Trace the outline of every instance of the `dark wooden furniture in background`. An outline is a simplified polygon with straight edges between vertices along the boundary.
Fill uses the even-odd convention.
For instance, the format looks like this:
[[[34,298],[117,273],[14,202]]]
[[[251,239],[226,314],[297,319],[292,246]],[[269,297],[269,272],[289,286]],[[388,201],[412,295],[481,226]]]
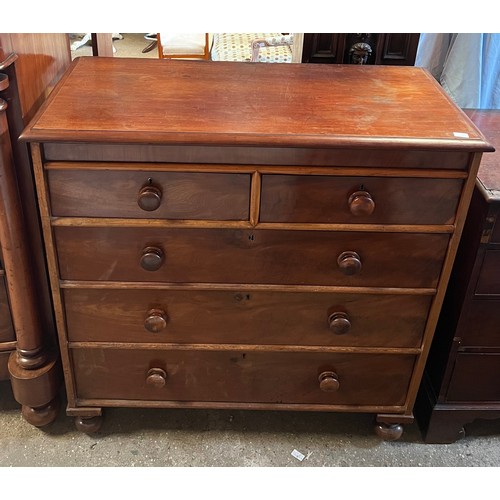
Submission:
[[[137,59],[79,58],[21,137],[31,143],[68,397],[67,414],[75,416],[78,428],[89,431],[99,428],[102,407],[225,408],[365,412],[377,414],[376,431],[387,440],[400,437],[403,423],[413,422],[413,407],[483,151],[492,149],[478,131],[427,73],[420,68],[402,67],[221,63]]]
[[[497,149],[496,153],[485,156],[479,170],[473,197],[446,297],[427,365],[418,401],[418,419],[423,431],[425,441],[429,443],[451,443],[465,434],[464,425],[478,418],[500,418],[500,110],[467,110],[466,112]]]
[[[1,135],[0,238],[3,268],[0,272],[0,308],[2,312],[0,340],[0,380],[11,379],[14,396],[21,405],[24,417],[31,423],[38,426],[48,424],[55,416],[56,407],[53,401],[61,384],[56,374],[57,340],[46,262],[30,156],[27,145],[18,141],[19,135],[38,109],[71,61],[68,37],[63,34],[4,34],[0,35],[0,117]]]
[[[378,65],[405,65],[410,66],[414,65],[420,33],[367,33],[363,34],[351,33],[304,33],[304,40],[302,58],[302,63],[346,64],[359,63],[361,57],[366,56],[363,64]]]

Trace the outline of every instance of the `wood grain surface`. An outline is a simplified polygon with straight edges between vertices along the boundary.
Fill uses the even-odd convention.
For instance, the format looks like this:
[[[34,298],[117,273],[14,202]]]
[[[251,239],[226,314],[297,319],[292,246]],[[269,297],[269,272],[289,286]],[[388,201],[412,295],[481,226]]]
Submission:
[[[128,171],[82,170],[49,170],[47,175],[51,198],[52,213],[56,216],[114,217],[186,219],[207,220],[248,220],[250,199],[250,174],[206,173],[151,171]],[[159,190],[160,198],[158,209],[150,211],[142,210],[138,203],[139,193],[142,187],[150,185]]]
[[[262,283],[273,284],[402,287],[436,287],[449,238],[449,234],[425,234],[311,231],[171,228],[65,227],[59,226],[54,228],[59,261],[60,279],[89,280],[221,283]],[[338,269],[337,258],[346,251],[358,252],[363,267],[359,274],[347,276]],[[164,256],[163,264],[155,271],[144,270],[140,264],[142,253],[148,247],[160,248]]]
[[[456,179],[413,179],[382,177],[339,177],[292,175],[264,175],[262,179],[261,212],[260,218],[261,222],[298,222],[331,223],[414,224],[449,224],[453,223],[463,181]],[[349,197],[360,189],[366,190],[372,197],[374,205],[373,213],[366,215],[355,215],[350,211]]]
[[[218,144],[305,146],[371,146],[396,148],[412,146],[416,149],[489,149],[483,137],[473,124],[451,101],[437,83],[425,70],[415,67],[361,66],[290,64],[259,64],[194,61],[172,61],[106,58],[78,58],[64,79],[66,84],[55,91],[42,114],[38,115],[23,136],[30,140],[46,140],[101,141],[105,137],[107,142]]]
[[[76,288],[63,290],[69,341],[106,342],[233,343],[266,345],[275,344],[339,346],[361,346],[407,348],[420,346],[428,309],[433,297],[429,295],[376,295],[348,293],[281,292],[242,290],[132,290],[94,289]],[[329,328],[328,315],[339,311],[345,312],[352,325],[345,334],[336,334]],[[163,310],[166,320],[163,330],[152,333],[145,328],[145,320],[152,309]]]
[[[399,405],[403,404],[414,361],[414,355],[340,354],[292,352],[285,353],[242,351],[229,351],[112,349],[71,349],[75,372],[77,394],[81,398],[128,399],[189,401],[252,402],[318,404]],[[332,393],[320,391],[318,377],[327,368],[337,372],[340,382],[340,390]],[[148,371],[153,368],[158,368],[166,372],[166,384],[162,387],[149,386],[146,382]]]

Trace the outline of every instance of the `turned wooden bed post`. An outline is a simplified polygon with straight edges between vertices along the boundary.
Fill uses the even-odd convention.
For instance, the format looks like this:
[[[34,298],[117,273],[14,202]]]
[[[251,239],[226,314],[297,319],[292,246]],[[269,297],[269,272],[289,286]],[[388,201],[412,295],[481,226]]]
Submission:
[[[18,187],[6,112],[9,103],[0,98],[0,239],[6,280],[17,343],[16,351],[10,355],[8,366],[14,397],[22,406],[22,414],[29,423],[36,426],[43,426],[53,421],[57,414],[60,379],[57,352],[48,349],[40,318],[39,302],[37,295],[37,283],[33,275],[32,258],[26,231],[22,204]],[[9,78],[1,70],[15,60],[16,56],[12,55],[0,65],[0,92],[9,88]]]

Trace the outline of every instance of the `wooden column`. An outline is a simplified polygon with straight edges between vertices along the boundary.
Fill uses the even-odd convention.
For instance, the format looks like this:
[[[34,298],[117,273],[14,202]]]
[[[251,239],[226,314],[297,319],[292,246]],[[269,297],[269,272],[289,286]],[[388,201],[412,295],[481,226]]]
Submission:
[[[42,426],[51,422],[57,414],[57,398],[60,379],[56,353],[46,349],[45,336],[41,325],[39,306],[36,292],[37,286],[32,273],[32,257],[30,253],[29,240],[26,235],[22,204],[17,183],[6,111],[9,103],[0,98],[0,242],[2,250],[6,279],[17,342],[17,349],[9,358],[8,367],[15,399],[22,405],[22,413],[26,420],[33,425]],[[1,90],[8,88],[9,82],[5,74],[0,73]]]

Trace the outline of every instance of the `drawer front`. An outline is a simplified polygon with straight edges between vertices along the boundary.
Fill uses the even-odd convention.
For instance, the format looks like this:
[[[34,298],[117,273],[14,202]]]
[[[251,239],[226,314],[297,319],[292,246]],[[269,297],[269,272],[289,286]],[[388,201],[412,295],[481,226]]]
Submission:
[[[15,334],[12,322],[10,310],[4,278],[3,276],[0,276],[0,342],[7,342],[15,340]]]
[[[52,215],[57,216],[145,218],[189,219],[208,220],[247,220],[249,216],[250,174],[205,173],[111,170],[70,170],[48,169],[47,174],[49,187]]]
[[[431,300],[430,296],[381,295],[243,291],[200,291],[63,289],[69,341],[81,341],[202,343],[226,343],[267,345],[272,344],[342,346],[419,347]]]
[[[489,401],[500,402],[500,354],[483,354],[461,353],[457,356],[447,395],[447,400],[451,402],[485,402]]]
[[[291,231],[175,228],[170,229],[99,227],[60,227],[54,227],[61,278],[71,280],[105,280],[218,283],[304,284],[391,287],[436,287],[449,238],[446,234],[374,233],[311,231]],[[355,270],[357,274],[345,275],[340,266]],[[144,264],[156,271],[144,270]]]
[[[462,316],[457,334],[461,339],[461,347],[491,347],[500,348],[500,300],[474,300],[467,302],[462,311]]]
[[[403,405],[414,363],[414,357],[410,355],[374,355],[289,352],[160,350],[72,349],[77,397],[85,399],[119,399],[134,400],[235,402],[323,404],[328,405],[342,404],[363,405]],[[338,377],[339,389],[335,392],[325,392],[320,388],[319,375],[332,370]],[[151,369],[162,370],[166,373],[166,381],[163,387],[152,386],[146,381]]]
[[[485,253],[476,287],[475,293],[482,295],[496,295],[500,294],[500,250],[487,250]]]
[[[286,175],[263,175],[262,180],[261,211],[260,220],[264,222],[339,223],[408,224],[450,224],[454,222],[456,210],[462,186],[462,180],[454,179],[442,179],[355,177],[311,176]]]

